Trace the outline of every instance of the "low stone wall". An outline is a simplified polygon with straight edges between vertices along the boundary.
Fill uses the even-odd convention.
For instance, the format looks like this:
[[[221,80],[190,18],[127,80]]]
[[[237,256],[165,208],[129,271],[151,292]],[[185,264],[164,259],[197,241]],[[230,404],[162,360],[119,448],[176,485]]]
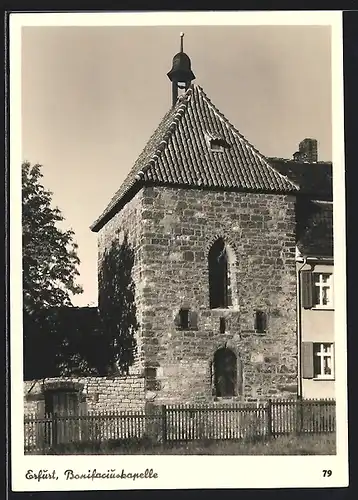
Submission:
[[[40,380],[24,382],[24,414],[26,415],[39,413],[44,401],[44,392],[47,387],[59,387],[69,384],[76,384],[81,388],[82,400],[86,405],[87,410],[92,411],[134,410],[139,411],[143,410],[145,406],[145,381],[143,377],[135,375],[124,377],[72,377],[50,378]]]

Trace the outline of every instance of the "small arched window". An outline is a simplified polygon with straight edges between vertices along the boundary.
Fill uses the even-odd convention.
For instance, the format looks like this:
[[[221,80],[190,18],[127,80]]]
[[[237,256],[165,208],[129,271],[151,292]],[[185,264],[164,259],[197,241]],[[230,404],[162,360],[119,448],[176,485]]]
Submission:
[[[223,239],[221,237],[215,241],[210,250],[208,258],[209,270],[209,284],[210,308],[226,308],[232,305],[232,298],[229,262],[227,249]]]
[[[236,395],[237,391],[237,359],[235,353],[231,350],[225,347],[217,350],[214,356],[214,383],[215,395],[218,397],[232,397]]]

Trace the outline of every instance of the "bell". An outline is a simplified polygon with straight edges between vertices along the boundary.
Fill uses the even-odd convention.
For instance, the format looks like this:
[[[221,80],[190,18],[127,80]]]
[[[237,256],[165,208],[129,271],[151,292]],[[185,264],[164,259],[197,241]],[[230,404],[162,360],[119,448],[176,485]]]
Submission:
[[[172,69],[166,74],[172,82],[190,82],[195,79],[195,76],[191,69],[191,63],[190,59],[187,54],[183,52],[179,52],[174,56],[173,60]]]
[[[191,63],[190,59],[187,54],[183,50],[183,42],[184,32],[179,35],[181,39],[180,44],[180,52],[175,55],[173,59],[172,68],[167,74],[172,83],[172,105],[175,106],[177,102],[179,92],[181,93],[189,88],[191,81],[195,79],[195,76],[191,69]]]

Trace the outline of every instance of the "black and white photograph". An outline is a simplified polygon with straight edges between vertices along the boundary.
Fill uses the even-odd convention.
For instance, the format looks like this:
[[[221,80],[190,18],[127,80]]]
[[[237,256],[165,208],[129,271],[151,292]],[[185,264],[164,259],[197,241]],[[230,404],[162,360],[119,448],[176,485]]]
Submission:
[[[201,487],[327,487],[348,485],[345,286],[345,210],[341,22],[340,12],[300,12],[204,13],[13,14],[10,85],[12,112],[10,120],[11,178],[11,343],[13,487],[16,491]],[[255,462],[262,473],[262,484],[252,468]],[[178,465],[187,479],[174,478]],[[308,471],[294,480],[296,467]],[[272,472],[278,463],[282,473]]]

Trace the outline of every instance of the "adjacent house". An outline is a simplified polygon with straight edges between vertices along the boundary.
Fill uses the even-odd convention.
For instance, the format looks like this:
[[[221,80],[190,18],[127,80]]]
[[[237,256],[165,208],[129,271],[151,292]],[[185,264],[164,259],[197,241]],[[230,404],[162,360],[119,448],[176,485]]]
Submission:
[[[299,355],[299,379],[300,383],[298,393],[305,398],[334,398],[334,289],[333,230],[332,164],[328,162],[318,162],[317,141],[310,139],[306,139],[300,143],[299,151],[295,153],[294,160],[270,159],[273,166],[300,186],[300,194],[297,198],[296,205],[297,222],[296,231],[297,245],[296,249],[297,287],[297,337],[300,348]]]

